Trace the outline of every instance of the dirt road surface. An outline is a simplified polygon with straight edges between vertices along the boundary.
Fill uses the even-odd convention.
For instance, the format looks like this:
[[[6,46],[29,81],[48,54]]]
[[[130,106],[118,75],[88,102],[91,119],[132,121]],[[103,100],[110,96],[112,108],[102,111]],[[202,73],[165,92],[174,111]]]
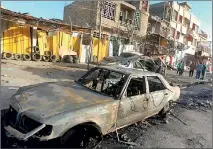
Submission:
[[[138,144],[140,148],[180,148],[212,148],[212,111],[211,107],[200,106],[198,109],[184,108],[178,104],[174,109],[174,113],[182,120],[188,124],[185,125],[172,115],[169,116],[167,125],[165,121],[159,118],[151,118],[144,122],[140,122],[124,129],[118,130],[119,135],[121,138],[127,138],[127,140]],[[69,67],[70,65],[58,63],[34,62],[8,61],[3,60],[1,67],[1,103],[1,109],[6,109],[9,104],[9,97],[16,92],[19,87],[34,84],[45,82],[74,80],[86,73],[85,66],[78,68]],[[211,84],[207,84],[203,85],[198,85],[183,89],[181,93],[181,101],[185,102],[194,99],[198,101],[203,101],[200,103],[208,103],[205,105],[211,105],[212,101],[212,88]],[[116,134],[113,133],[106,136],[97,148],[122,147],[133,147],[133,146],[120,143],[117,142]],[[2,142],[6,143],[1,147],[29,147],[29,143],[25,144],[20,144],[20,142],[12,140],[12,141],[2,136]],[[177,77],[174,72],[168,75],[172,81],[172,79],[178,83],[187,84],[194,81],[193,79],[187,79],[187,76]],[[40,147],[44,147],[43,144],[36,144]]]

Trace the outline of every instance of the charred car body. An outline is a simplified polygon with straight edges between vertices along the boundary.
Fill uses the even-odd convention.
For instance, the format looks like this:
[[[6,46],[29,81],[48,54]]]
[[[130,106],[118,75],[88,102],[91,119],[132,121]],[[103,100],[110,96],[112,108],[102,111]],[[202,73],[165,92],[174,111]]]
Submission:
[[[139,55],[126,53],[121,53],[121,55],[119,56],[110,57],[106,57],[101,61],[99,65],[101,66],[105,66],[107,65],[111,66],[112,65],[116,65],[127,68],[139,69],[145,71],[149,71],[159,73],[163,75],[165,70],[164,69],[164,65],[162,65],[158,63],[156,63],[156,61],[146,56]]]
[[[161,112],[165,112],[167,109],[170,101],[177,101],[180,95],[180,88],[175,86],[170,86],[166,80],[160,74],[133,69],[128,69],[116,66],[101,66],[93,68],[77,81],[73,82],[66,82],[46,83],[28,86],[20,88],[15,95],[11,96],[11,102],[9,110],[4,121],[4,127],[8,135],[22,140],[26,140],[30,138],[36,138],[42,141],[50,140],[56,138],[60,138],[61,142],[65,144],[67,143],[76,145],[75,147],[83,143],[79,140],[84,140],[84,147],[88,142],[84,134],[90,135],[93,134],[104,135],[126,126],[145,119]]]

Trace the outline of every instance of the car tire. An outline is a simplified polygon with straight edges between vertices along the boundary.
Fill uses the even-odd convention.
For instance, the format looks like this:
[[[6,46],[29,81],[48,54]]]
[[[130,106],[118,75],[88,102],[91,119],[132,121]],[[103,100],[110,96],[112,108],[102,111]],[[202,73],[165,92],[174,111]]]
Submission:
[[[164,116],[166,115],[169,110],[170,112],[171,106],[172,101],[171,100],[169,101],[165,104],[163,108],[159,113],[159,115]]]
[[[83,128],[78,128],[72,129],[65,134],[65,135],[61,137],[61,143],[63,147],[70,148],[92,148],[96,145],[99,140],[98,138],[97,140],[97,138],[93,136],[93,132],[91,132],[85,128],[81,127]]]
[[[9,53],[6,53],[4,51],[2,55],[4,56],[1,56],[5,59],[10,60],[13,58],[13,54]]]
[[[41,60],[42,56],[38,53],[33,53],[32,55],[32,59],[33,61],[37,61],[37,62]]]
[[[56,62],[57,60],[57,59],[56,55],[51,55],[50,58],[51,63],[52,62]]]
[[[40,54],[40,50],[38,46],[34,46],[33,48],[33,52],[36,53]]]
[[[20,54],[14,54],[14,59],[19,61],[22,60],[22,55]]]
[[[43,61],[48,62],[50,61],[50,57],[47,55],[43,55],[42,58]]]
[[[63,57],[63,61],[67,63],[73,63],[73,57],[70,55],[66,55]]]
[[[32,59],[30,54],[24,54],[22,57],[24,61],[31,61],[31,59]]]

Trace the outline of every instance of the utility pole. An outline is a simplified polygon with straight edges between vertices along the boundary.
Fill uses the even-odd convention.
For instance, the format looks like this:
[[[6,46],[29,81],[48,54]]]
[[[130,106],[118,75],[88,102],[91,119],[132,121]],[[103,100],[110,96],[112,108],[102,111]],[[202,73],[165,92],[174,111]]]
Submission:
[[[101,36],[101,32],[102,18],[102,13],[103,5],[103,1],[100,1],[100,8],[99,21],[99,34],[98,47],[97,58],[97,62],[99,62],[99,56],[100,48]]]
[[[91,28],[90,37],[90,49],[88,53],[88,57],[87,68],[89,71],[89,65],[91,61],[92,55],[93,41],[93,31]]]
[[[72,29],[72,23],[70,15],[69,16],[70,26],[71,38],[71,43],[70,47],[71,45],[71,50],[73,50],[73,42],[72,37],[73,39],[72,34],[73,36]]]

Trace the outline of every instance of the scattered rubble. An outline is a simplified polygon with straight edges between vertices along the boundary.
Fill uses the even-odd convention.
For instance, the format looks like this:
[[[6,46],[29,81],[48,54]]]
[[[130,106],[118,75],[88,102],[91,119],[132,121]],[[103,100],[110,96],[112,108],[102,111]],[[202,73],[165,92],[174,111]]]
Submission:
[[[177,103],[182,107],[190,109],[204,108],[210,108],[212,107],[212,101],[208,101],[212,99],[212,90],[208,89],[202,88],[199,93],[191,93],[190,96],[185,96],[181,97],[182,99],[178,102]]]

